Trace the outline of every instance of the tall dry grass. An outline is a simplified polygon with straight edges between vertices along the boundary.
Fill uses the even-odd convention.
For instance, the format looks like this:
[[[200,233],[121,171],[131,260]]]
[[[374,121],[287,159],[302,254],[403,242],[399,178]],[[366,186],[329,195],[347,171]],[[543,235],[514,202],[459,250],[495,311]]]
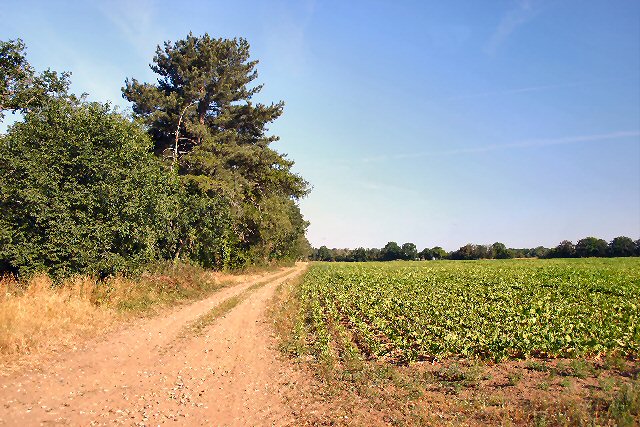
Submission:
[[[93,303],[91,298],[97,282],[87,277],[78,277],[57,286],[45,274],[33,278],[26,283],[21,283],[7,278],[0,280],[0,365],[7,365],[24,355],[35,355],[47,350],[52,350],[66,346],[72,346],[78,340],[111,326],[114,318],[112,310],[105,306],[101,307]]]
[[[38,275],[27,281],[18,281],[12,278],[0,278],[0,373],[20,364],[26,355],[37,356],[57,350],[72,348],[89,337],[99,335],[109,330],[115,325],[136,316],[153,314],[166,307],[200,298],[230,284],[246,279],[246,276],[234,276],[204,270],[198,267],[184,264],[165,264],[153,267],[150,271],[135,278],[115,277],[102,281],[89,277],[75,277],[56,284],[47,275]]]

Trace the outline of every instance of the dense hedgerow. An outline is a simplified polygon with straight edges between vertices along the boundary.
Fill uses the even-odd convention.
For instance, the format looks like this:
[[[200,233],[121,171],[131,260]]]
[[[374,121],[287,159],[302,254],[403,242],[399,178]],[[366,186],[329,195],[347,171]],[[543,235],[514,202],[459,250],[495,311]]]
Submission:
[[[266,125],[282,114],[282,103],[267,106],[250,102],[261,86],[251,89],[246,85],[256,78],[255,61],[249,61],[249,44],[243,39],[227,40],[189,35],[185,41],[165,44],[165,52],[156,56],[154,70],[164,76],[178,70],[186,78],[164,79],[158,87],[127,80],[123,95],[133,102],[134,120],[101,103],[88,103],[68,93],[69,74],[49,71],[37,75],[25,58],[23,41],[0,42],[0,120],[6,111],[20,112],[25,120],[14,124],[0,140],[0,275],[10,273],[23,276],[45,271],[57,278],[80,273],[100,276],[136,272],[155,261],[185,259],[204,267],[236,269],[247,265],[299,258],[309,246],[304,236],[307,225],[296,202],[308,192],[307,182],[290,170],[294,163],[268,146],[279,138],[266,134]]]
[[[44,109],[26,114],[25,121],[14,125],[0,143],[0,212],[0,258],[3,269],[22,275],[38,271],[45,271],[57,276],[79,273],[106,275],[122,271],[131,271],[151,261],[169,257],[177,235],[170,227],[178,208],[178,181],[165,171],[150,150],[151,143],[143,129],[112,110],[108,105],[78,103],[51,101]]]

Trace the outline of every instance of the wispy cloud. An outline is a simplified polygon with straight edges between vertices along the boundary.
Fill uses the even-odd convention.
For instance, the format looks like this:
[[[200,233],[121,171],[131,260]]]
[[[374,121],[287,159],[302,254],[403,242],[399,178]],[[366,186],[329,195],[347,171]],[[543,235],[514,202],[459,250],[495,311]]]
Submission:
[[[368,157],[361,160],[366,163],[377,162],[388,160],[399,160],[413,158],[436,156],[448,156],[489,152],[513,149],[538,147],[582,143],[600,141],[605,141],[640,137],[640,130],[633,130],[631,131],[618,131],[602,134],[583,135],[545,139],[535,139],[518,141],[506,144],[493,144],[476,147],[462,148],[448,150],[425,152],[402,153],[388,156],[384,156]]]
[[[569,83],[550,85],[542,85],[519,88],[483,92],[466,94],[449,98],[449,100],[456,100],[478,98],[490,96],[495,96],[533,92],[546,91],[556,89],[562,89],[572,87],[578,87],[587,84],[583,82],[575,82],[573,83]]]
[[[137,50],[140,55],[147,57],[155,50],[155,47],[162,38],[159,30],[154,22],[155,12],[154,4],[152,0],[138,0],[134,1],[120,0],[112,0],[97,3],[97,8],[107,19],[111,21],[124,39]]]
[[[360,183],[363,188],[367,190],[387,192],[391,192],[398,193],[396,192],[415,194],[419,193],[415,189],[393,185],[387,184],[383,184],[367,181],[365,181]]]
[[[535,6],[533,0],[518,0],[513,7],[506,12],[502,17],[497,27],[494,31],[489,40],[485,46],[485,52],[493,56],[502,44],[520,27],[536,16],[539,11]]]

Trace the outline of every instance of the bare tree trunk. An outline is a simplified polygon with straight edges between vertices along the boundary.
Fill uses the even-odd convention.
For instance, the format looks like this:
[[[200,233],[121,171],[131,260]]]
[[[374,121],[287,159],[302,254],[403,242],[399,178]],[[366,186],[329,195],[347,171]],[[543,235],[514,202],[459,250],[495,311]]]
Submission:
[[[198,104],[198,116],[199,124],[204,126],[206,113],[208,106],[208,100],[206,99],[202,99]],[[202,141],[202,136],[199,134],[197,138],[197,144],[200,145]]]
[[[177,166],[178,157],[179,153],[179,149],[180,129],[183,117],[189,107],[195,104],[198,101],[195,101],[185,106],[180,115],[175,134],[174,148],[173,153],[173,166],[174,171]]]

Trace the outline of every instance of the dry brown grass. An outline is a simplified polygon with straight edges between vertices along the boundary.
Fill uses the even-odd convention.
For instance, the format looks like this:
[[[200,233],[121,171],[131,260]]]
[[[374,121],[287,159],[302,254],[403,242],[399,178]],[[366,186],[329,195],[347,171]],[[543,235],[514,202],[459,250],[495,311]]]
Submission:
[[[59,286],[54,286],[49,277],[43,275],[35,277],[25,284],[9,279],[0,279],[0,366],[10,365],[23,355],[37,354],[43,351],[56,349],[62,346],[71,346],[80,338],[95,334],[99,330],[109,328],[114,320],[113,310],[105,306],[98,306],[92,302],[91,297],[96,286],[96,282],[90,278],[80,277],[70,280]]]
[[[36,362],[39,356],[74,347],[91,336],[99,336],[132,317],[155,314],[164,308],[203,297],[226,286],[247,279],[248,275],[232,275],[203,270],[197,267],[183,264],[168,264],[158,266],[136,278],[114,277],[104,281],[98,281],[90,277],[75,277],[56,284],[46,275],[36,276],[29,280],[20,282],[12,278],[0,278],[0,374],[8,372],[21,365]]]

